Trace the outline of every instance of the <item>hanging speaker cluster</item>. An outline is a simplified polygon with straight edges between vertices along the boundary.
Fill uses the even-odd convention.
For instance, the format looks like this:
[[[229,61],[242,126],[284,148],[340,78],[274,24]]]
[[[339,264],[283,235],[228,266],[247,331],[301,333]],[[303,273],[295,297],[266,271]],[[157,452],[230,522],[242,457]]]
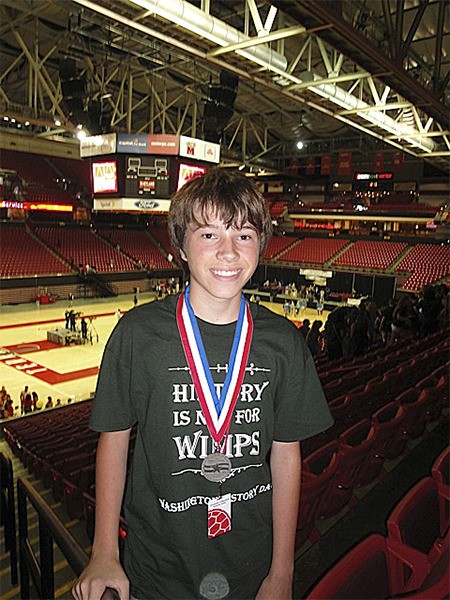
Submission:
[[[85,75],[77,66],[76,60],[72,58],[66,58],[59,61],[59,72],[63,97],[65,103],[72,121],[76,124],[80,123],[84,125],[87,115],[84,110],[86,95],[86,90],[87,84]]]
[[[205,140],[217,143],[220,142],[224,129],[234,113],[234,106],[237,94],[239,78],[234,74],[223,71],[220,74],[220,83],[211,85],[209,89],[209,94],[204,111],[204,132]]]
[[[90,135],[95,135],[107,130],[107,119],[103,109],[102,100],[94,101],[88,97],[87,85],[87,81],[85,72],[79,69],[75,59],[71,58],[60,59],[59,70],[63,99],[66,106],[70,120],[76,125],[80,124],[87,129]]]

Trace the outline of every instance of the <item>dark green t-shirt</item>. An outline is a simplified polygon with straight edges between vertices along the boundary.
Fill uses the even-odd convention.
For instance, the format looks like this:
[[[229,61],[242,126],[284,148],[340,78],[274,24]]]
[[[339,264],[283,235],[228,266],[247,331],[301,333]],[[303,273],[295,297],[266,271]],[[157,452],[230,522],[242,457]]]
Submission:
[[[199,597],[200,584],[204,577],[215,572],[225,576],[230,587],[230,598],[253,598],[270,565],[272,548],[271,476],[268,459],[272,441],[288,442],[305,439],[331,426],[332,420],[318,379],[313,361],[302,336],[293,324],[263,307],[251,303],[254,325],[253,339],[244,379],[233,414],[226,450],[232,464],[232,474],[221,486],[221,494],[231,494],[232,510],[232,530],[211,540],[207,536],[207,499],[219,495],[219,485],[205,479],[201,472],[201,461],[214,449],[189,372],[176,322],[175,312],[177,297],[170,296],[164,300],[153,302],[134,309],[120,320],[109,340],[103,357],[90,424],[96,431],[117,431],[137,425],[136,442],[124,500],[124,512],[128,527],[124,566],[131,583],[132,595],[140,599],[157,598],[183,599]],[[219,389],[224,381],[236,325],[215,325],[198,320],[213,381]]]

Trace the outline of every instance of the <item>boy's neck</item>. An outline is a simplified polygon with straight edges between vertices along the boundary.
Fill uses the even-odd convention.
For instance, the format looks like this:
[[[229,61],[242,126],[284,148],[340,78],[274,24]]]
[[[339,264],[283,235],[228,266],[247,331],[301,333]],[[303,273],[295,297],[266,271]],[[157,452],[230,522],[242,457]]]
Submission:
[[[199,294],[191,286],[190,293],[190,302],[196,317],[204,321],[214,324],[226,324],[235,322],[238,320],[241,298],[241,294],[232,298],[218,298],[204,294]]]

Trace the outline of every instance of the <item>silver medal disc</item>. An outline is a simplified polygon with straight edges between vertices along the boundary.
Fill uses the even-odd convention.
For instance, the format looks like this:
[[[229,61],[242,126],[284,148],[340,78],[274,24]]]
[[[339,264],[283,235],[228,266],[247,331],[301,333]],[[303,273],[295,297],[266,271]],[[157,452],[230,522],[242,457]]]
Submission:
[[[205,576],[200,585],[200,596],[201,600],[223,600],[229,595],[229,585],[227,579],[221,573],[210,573]]]
[[[216,452],[206,456],[202,463],[201,468],[202,475],[208,480],[214,482],[220,482],[230,476],[231,472],[231,462],[229,458],[220,452]]]

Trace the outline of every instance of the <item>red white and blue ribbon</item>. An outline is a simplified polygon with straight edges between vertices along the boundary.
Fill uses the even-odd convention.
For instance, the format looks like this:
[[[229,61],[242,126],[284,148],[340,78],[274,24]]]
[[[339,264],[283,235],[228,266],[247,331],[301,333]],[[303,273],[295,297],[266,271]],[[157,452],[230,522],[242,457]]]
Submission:
[[[222,440],[229,430],[232,416],[244,377],[249,355],[253,332],[253,322],[249,306],[242,294],[239,314],[233,343],[228,363],[227,375],[219,397],[211,375],[203,343],[195,315],[189,300],[189,285],[184,293],[180,295],[177,306],[176,316],[181,339],[193,382],[205,419],[210,434],[220,450]]]

